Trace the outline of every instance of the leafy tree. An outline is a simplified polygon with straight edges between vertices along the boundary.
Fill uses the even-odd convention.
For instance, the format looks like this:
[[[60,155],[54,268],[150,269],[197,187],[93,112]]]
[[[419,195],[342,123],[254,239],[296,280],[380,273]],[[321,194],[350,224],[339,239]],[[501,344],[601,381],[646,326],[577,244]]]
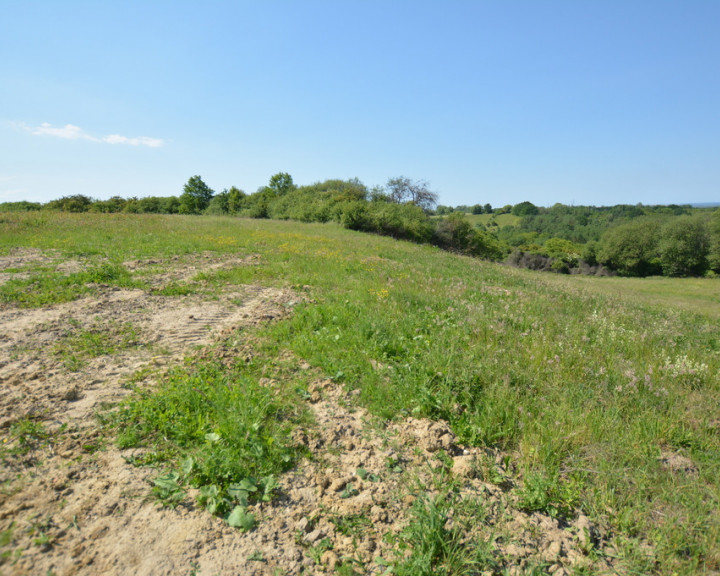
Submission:
[[[221,215],[228,214],[229,210],[229,192],[227,189],[222,192],[213,196],[204,212],[205,214],[212,215]]]
[[[670,219],[662,228],[658,248],[660,256],[660,261],[664,274],[670,276],[696,276],[704,274],[708,268],[709,239],[704,222],[698,218],[687,216],[680,216]]]
[[[67,196],[47,203],[44,207],[51,210],[60,210],[60,211],[76,213],[85,212],[89,211],[94,202],[93,199],[87,196],[78,194],[78,195]]]
[[[371,202],[391,202],[391,197],[387,194],[382,186],[374,186],[369,193],[369,198]]]
[[[201,214],[207,207],[215,192],[204,182],[200,176],[197,175],[190,178],[184,186],[183,194],[180,197],[180,207],[179,212],[182,214]]]
[[[591,266],[595,266],[598,262],[597,256],[598,248],[598,244],[594,241],[590,241],[582,246],[581,259],[587,264]]]
[[[493,213],[493,209],[491,205],[492,204],[486,203],[483,207],[484,213],[491,214]]]
[[[720,274],[720,208],[714,211],[710,218],[708,223],[709,243],[708,261],[710,269],[716,273]]]
[[[168,214],[178,214],[180,210],[181,203],[179,197],[175,196],[171,196],[162,198],[162,212]]]
[[[658,254],[658,244],[660,228],[660,223],[654,219],[642,219],[632,221],[609,229],[602,237],[598,257],[598,261],[621,274],[631,276],[646,276],[660,273],[661,269]]]
[[[291,175],[287,173],[280,172],[271,177],[268,184],[267,189],[275,195],[280,196],[284,195],[296,188]]]
[[[37,202],[21,201],[14,202],[10,202],[0,203],[0,212],[14,212],[37,211],[42,208],[42,204]]]
[[[440,219],[437,224],[433,239],[435,244],[447,250],[464,251],[468,248],[470,238],[474,231],[472,226],[463,212],[454,212],[447,217]]]
[[[549,256],[554,258],[573,259],[578,259],[581,250],[572,242],[568,240],[560,238],[550,238],[544,242],[544,248]]]
[[[103,213],[118,213],[123,211],[126,203],[124,198],[117,196],[113,196],[107,200],[94,202],[88,211]]]
[[[479,204],[474,204],[471,209],[471,213],[474,215],[478,215],[483,213],[483,207]]]
[[[158,214],[167,212],[167,198],[154,196],[147,197],[144,197],[137,200],[138,210],[141,213],[151,213]]]
[[[228,192],[228,212],[231,214],[237,214],[241,210],[243,206],[243,202],[246,197],[245,192],[239,189],[232,185]]]
[[[511,211],[513,215],[522,216],[535,215],[539,213],[538,207],[528,201],[524,201],[514,206]]]
[[[462,212],[454,212],[447,217],[438,220],[433,237],[433,243],[444,249],[492,260],[501,260],[506,251],[496,237],[486,231],[474,228]]]
[[[403,176],[389,179],[387,185],[390,200],[395,203],[403,203],[408,202],[420,207],[426,211],[430,211],[437,203],[438,196],[429,190],[427,182],[421,181],[414,181]]]

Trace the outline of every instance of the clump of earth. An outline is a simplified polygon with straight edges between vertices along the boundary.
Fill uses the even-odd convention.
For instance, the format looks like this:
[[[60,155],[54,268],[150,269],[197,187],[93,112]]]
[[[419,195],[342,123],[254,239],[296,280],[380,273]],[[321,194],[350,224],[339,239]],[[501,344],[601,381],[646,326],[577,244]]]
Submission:
[[[459,445],[446,422],[409,418],[382,424],[358,405],[355,392],[317,374],[306,398],[316,422],[311,428],[295,430],[294,441],[305,446],[310,456],[279,478],[278,498],[251,506],[258,524],[246,533],[209,514],[188,498],[175,508],[162,507],[149,493],[158,470],[131,465],[133,450],[121,451],[105,438],[94,416],[131,394],[127,382],[138,374],[157,374],[233,332],[240,334],[233,354],[248,353],[241,329],[285,317],[303,297],[290,290],[255,286],[233,287],[210,300],[201,295],[161,296],[149,290],[129,290],[100,286],[93,296],[40,309],[0,307],[0,437],[6,448],[13,448],[12,426],[21,421],[41,424],[51,438],[10,459],[0,471],[0,573],[4,575],[47,574],[65,575],[176,574],[324,574],[350,567],[358,574],[381,574],[410,550],[397,545],[418,508],[445,493],[451,482],[455,500],[476,502],[485,516],[476,523],[458,517],[447,520],[469,526],[468,539],[482,535],[489,540],[500,568],[519,575],[529,566],[543,566],[546,572],[561,576],[585,567],[612,572],[611,558],[591,554],[604,543],[603,531],[580,512],[564,522],[541,513],[523,511],[518,508],[511,454]],[[131,322],[134,338],[143,343],[78,363],[64,356],[58,343],[78,329],[119,328]],[[254,264],[254,260],[203,254],[189,260],[128,262],[125,266],[136,271],[162,266],[163,273],[152,276],[158,284],[179,281],[201,271]],[[1,272],[33,263],[57,263],[56,255],[35,251],[16,251],[0,261],[0,275],[4,282],[14,274]],[[313,375],[316,370],[301,358],[295,358],[296,369]],[[83,262],[58,263],[68,273],[82,268]],[[267,385],[280,386],[291,383],[268,381]]]

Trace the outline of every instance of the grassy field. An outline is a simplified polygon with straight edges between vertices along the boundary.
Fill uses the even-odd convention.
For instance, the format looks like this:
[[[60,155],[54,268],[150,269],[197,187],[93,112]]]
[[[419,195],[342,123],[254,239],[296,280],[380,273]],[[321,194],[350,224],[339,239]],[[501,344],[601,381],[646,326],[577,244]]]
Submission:
[[[0,302],[15,306],[43,306],[91,292],[94,281],[143,288],[146,279],[125,269],[123,261],[144,258],[168,258],[205,251],[257,256],[256,265],[208,272],[176,290],[189,292],[236,284],[256,284],[308,290],[313,298],[298,306],[292,315],[259,331],[262,353],[242,376],[262,411],[242,416],[249,428],[229,426],[227,414],[207,416],[208,421],[228,424],[222,433],[251,439],[235,451],[184,462],[201,483],[225,487],[234,472],[268,478],[289,467],[297,456],[283,441],[290,424],[299,425],[303,416],[292,411],[294,389],[270,401],[254,383],[263,375],[260,366],[287,349],[334,380],[358,391],[358,402],[383,419],[411,416],[446,420],[464,444],[499,448],[511,457],[523,506],[562,518],[581,511],[606,529],[627,573],[685,574],[720,570],[720,328],[719,280],[589,278],[548,276],[452,255],[435,249],[347,231],[337,226],[206,217],[42,214],[0,214],[0,255],[19,247],[55,251],[57,262],[70,258],[89,259],[92,271],[68,275],[49,264],[20,271],[26,276],[0,285]],[[160,419],[191,412],[189,395],[201,382],[210,387],[228,377],[208,365],[173,373],[156,393],[138,393],[127,408],[120,441],[127,445],[151,438]],[[190,421],[186,427],[163,427],[165,456],[181,465],[197,441],[207,447],[208,437],[197,438]],[[238,400],[225,393],[212,404],[237,410]]]

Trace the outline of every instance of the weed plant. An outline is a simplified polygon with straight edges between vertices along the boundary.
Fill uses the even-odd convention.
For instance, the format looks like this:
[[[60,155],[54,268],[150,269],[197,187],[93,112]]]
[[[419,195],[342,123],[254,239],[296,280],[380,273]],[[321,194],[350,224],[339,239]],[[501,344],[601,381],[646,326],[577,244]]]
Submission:
[[[512,455],[517,495],[524,508],[564,517],[580,509],[604,529],[626,571],[637,573],[680,574],[720,571],[720,439],[717,410],[720,400],[720,340],[717,279],[693,280],[692,294],[683,293],[683,279],[637,280],[545,276],[444,253],[439,250],[341,230],[338,226],[211,217],[8,214],[0,227],[0,251],[15,246],[60,249],[65,256],[92,254],[118,263],[131,258],[168,257],[202,251],[258,256],[254,265],[206,273],[201,280],[212,291],[234,284],[261,284],[304,289],[312,296],[291,317],[258,330],[269,345],[253,362],[272,364],[279,349],[286,349],[349,388],[359,390],[359,402],[384,419],[411,416],[447,420],[463,443],[502,449]],[[259,372],[233,372],[203,363],[172,371],[157,393],[139,392],[123,413],[128,424],[119,441],[127,446],[152,438],[177,458],[190,454],[198,466],[191,482],[223,485],[244,477],[278,473],[294,460],[287,436],[301,418],[289,408],[299,401],[271,395],[258,384]],[[668,455],[682,456],[692,464],[684,468],[672,467]],[[22,304],[20,299],[3,289],[4,302]],[[208,440],[207,434],[218,434],[218,443]],[[453,534],[438,536],[451,544]]]

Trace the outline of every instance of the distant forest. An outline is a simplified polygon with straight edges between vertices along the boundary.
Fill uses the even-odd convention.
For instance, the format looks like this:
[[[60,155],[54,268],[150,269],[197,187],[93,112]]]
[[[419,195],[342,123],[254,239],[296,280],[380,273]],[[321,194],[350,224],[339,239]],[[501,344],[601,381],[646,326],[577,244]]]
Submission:
[[[720,207],[620,205],[605,207],[555,205],[546,209],[527,202],[495,208],[488,204],[454,207],[437,205],[437,197],[424,182],[402,177],[389,179],[385,187],[368,188],[358,180],[330,180],[298,187],[288,173],[279,173],[272,176],[267,184],[250,195],[234,186],[217,194],[198,176],[190,177],[180,196],[132,198],[113,197],[107,200],[98,200],[82,195],[67,196],[44,204],[24,201],[0,203],[0,212],[25,211],[50,211],[107,213],[204,214],[319,222],[335,221],[349,229],[434,245],[446,250],[526,268],[559,273],[636,276],[714,276],[720,273]]]

